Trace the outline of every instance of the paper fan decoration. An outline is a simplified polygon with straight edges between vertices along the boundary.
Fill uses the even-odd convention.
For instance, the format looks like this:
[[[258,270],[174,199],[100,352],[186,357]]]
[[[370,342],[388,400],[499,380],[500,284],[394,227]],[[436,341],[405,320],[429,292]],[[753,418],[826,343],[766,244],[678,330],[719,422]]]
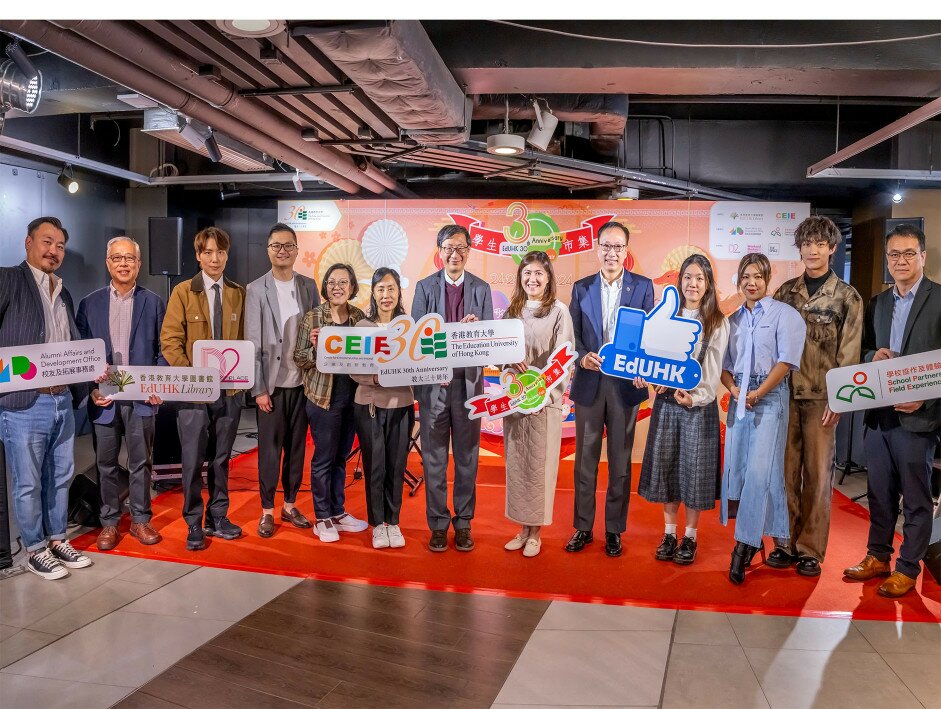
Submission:
[[[363,255],[366,260],[373,268],[386,267],[394,269],[399,273],[403,287],[407,287],[408,282],[402,271],[401,267],[405,260],[408,249],[408,244],[406,232],[403,226],[391,219],[382,219],[373,222],[367,227],[363,235],[361,246]]]
[[[683,245],[675,248],[667,254],[661,266],[661,272],[666,272],[671,271],[678,272],[686,258],[694,254],[699,254],[708,257],[708,254],[702,249],[694,245]]]
[[[316,266],[316,276],[319,283],[323,283],[327,271],[334,263],[348,263],[354,270],[359,287],[359,293],[350,301],[359,308],[368,307],[371,281],[374,270],[365,259],[358,241],[351,239],[339,239],[325,248],[321,254]]]

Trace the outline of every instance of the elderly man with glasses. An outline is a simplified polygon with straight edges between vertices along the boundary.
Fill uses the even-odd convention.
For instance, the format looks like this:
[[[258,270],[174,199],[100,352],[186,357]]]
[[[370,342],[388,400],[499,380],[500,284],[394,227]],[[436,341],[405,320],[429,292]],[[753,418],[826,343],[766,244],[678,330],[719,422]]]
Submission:
[[[95,388],[89,397],[88,414],[95,430],[96,456],[102,505],[100,513],[102,528],[97,540],[99,550],[112,550],[119,541],[119,522],[122,512],[120,496],[123,487],[119,462],[122,438],[127,448],[128,489],[131,520],[130,535],[145,545],[157,544],[163,538],[151,525],[152,514],[150,493],[156,408],[162,401],[153,394],[148,401],[112,401]],[[104,341],[108,366],[153,366],[166,364],[160,352],[160,332],[165,313],[165,306],[161,298],[153,292],[137,284],[141,263],[140,246],[128,236],[118,236],[108,241],[105,264],[111,278],[110,284],[86,296],[79,304],[76,320],[83,339],[99,338]]]
[[[933,507],[931,492],[931,475],[934,452],[938,445],[941,426],[941,398],[866,410],[864,446],[868,471],[868,498],[870,518],[868,553],[859,564],[844,571],[846,578],[859,581],[888,576],[878,589],[880,595],[891,598],[903,596],[914,587],[930,542]],[[864,361],[877,361],[941,349],[941,286],[925,276],[926,234],[911,224],[900,224],[888,236],[886,242],[887,265],[895,285],[871,299],[865,314],[862,343]],[[890,562],[901,496],[904,518],[903,539],[893,573]]]
[[[293,360],[299,321],[307,311],[319,305],[320,300],[315,281],[292,270],[298,255],[297,235],[289,226],[278,222],[269,230],[267,252],[272,269],[247,286],[245,313],[245,335],[255,346],[255,384],[251,392],[257,405],[258,441],[258,472],[262,511],[257,533],[263,538],[274,535],[274,498],[280,477],[284,498],[279,520],[307,530],[312,524],[294,505],[302,481],[307,424],[302,373]]]

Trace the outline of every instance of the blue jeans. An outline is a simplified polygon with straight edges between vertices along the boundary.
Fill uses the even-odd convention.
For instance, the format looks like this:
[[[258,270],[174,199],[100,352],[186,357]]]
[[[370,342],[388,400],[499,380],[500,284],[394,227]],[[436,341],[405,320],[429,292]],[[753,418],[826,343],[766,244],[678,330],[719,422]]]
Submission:
[[[66,539],[69,489],[74,473],[74,442],[75,424],[73,415],[71,393],[67,390],[60,395],[39,394],[33,405],[26,409],[14,410],[0,408],[0,433],[5,449],[6,465],[11,474],[14,513],[21,532],[23,544],[29,553],[47,547],[47,540],[61,540]]]
[[[721,522],[727,524],[729,517],[729,501],[739,501],[735,520],[735,540],[757,547],[761,544],[763,535],[769,535],[784,541],[790,537],[788,509],[784,481],[784,459],[789,411],[789,392],[786,379],[767,394],[738,421],[735,416],[736,400],[730,400],[728,411],[722,489]],[[757,389],[766,377],[751,376],[747,388],[742,386],[743,392]]]

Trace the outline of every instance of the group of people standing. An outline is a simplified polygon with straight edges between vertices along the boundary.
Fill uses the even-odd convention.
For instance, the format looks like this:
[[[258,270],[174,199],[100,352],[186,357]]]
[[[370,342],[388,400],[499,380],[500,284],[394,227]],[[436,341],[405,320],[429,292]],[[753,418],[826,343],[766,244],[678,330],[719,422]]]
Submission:
[[[266,246],[272,269],[245,288],[225,277],[230,237],[216,226],[201,230],[194,239],[199,274],[175,287],[167,304],[135,282],[141,266],[140,247],[127,236],[110,240],[105,260],[112,283],[82,300],[74,318],[71,298],[54,271],[61,265],[69,235],[58,219],[42,216],[27,228],[26,259],[20,266],[0,269],[0,347],[101,337],[109,365],[192,366],[193,342],[203,339],[246,339],[254,342],[261,512],[256,533],[263,538],[276,534],[275,494],[280,482],[284,493],[279,522],[312,531],[324,543],[371,528],[373,548],[399,548],[407,543],[399,525],[407,457],[412,440],[417,398],[430,551],[446,552],[452,527],[454,549],[471,552],[481,420],[469,418],[465,401],[484,392],[482,368],[461,368],[447,385],[383,387],[375,376],[332,374],[317,370],[316,353],[321,327],[381,327],[406,312],[399,273],[382,267],[371,276],[368,313],[352,304],[361,287],[350,264],[333,264],[320,285],[293,270],[298,254],[297,235],[284,223],[271,227]],[[698,517],[721,501],[721,519],[736,521],[729,579],[739,585],[767,535],[775,541],[766,565],[819,576],[827,545],[836,415],[826,405],[825,373],[835,367],[941,348],[941,287],[924,277],[925,236],[906,224],[887,237],[887,262],[896,284],[863,310],[861,297],[829,268],[841,234],[830,219],[810,216],[794,233],[806,271],[769,295],[771,263],[763,254],[747,254],[738,265],[737,284],[745,303],[727,318],[721,313],[711,261],[697,253],[684,260],[678,276],[681,315],[703,325],[692,355],[702,366],[702,382],[689,392],[657,387],[638,490],[646,500],[664,505],[664,531],[655,559],[687,566],[696,560]],[[604,554],[621,556],[631,491],[631,454],[638,408],[650,396],[648,382],[602,376],[601,347],[613,341],[618,308],[653,309],[654,283],[624,268],[630,231],[612,220],[597,232],[599,272],[575,282],[568,307],[559,301],[552,261],[543,251],[522,257],[506,317],[523,320],[526,358],[505,370],[543,369],[559,346],[569,341],[577,353],[570,393],[576,409],[574,532],[564,550],[576,554],[592,543],[602,439],[607,436],[607,483],[604,501]],[[161,541],[152,525],[149,492],[157,396],[145,402],[111,401],[92,384],[0,394],[0,430],[14,484],[14,508],[29,555],[26,568],[45,578],[59,578],[92,562],[68,543],[65,532],[68,486],[73,473],[71,397],[87,402],[94,427],[102,503],[99,549],[112,549],[119,541],[118,453],[122,437],[127,442],[132,536],[145,545]],[[931,521],[930,464],[939,436],[939,400],[875,409],[865,417],[871,524],[868,556],[844,574],[859,581],[888,575],[879,593],[898,597],[912,588],[927,547]],[[188,550],[204,549],[206,536],[235,540],[243,531],[228,519],[228,464],[239,421],[241,392],[229,390],[212,403],[177,403]],[[561,439],[563,385],[537,413],[513,413],[505,418],[506,517],[521,528],[504,546],[531,558],[541,553],[541,527],[551,524]],[[417,283],[410,313],[415,320],[435,311],[448,323],[494,319],[490,287],[467,270],[471,235],[460,225],[446,225],[436,237],[443,268]],[[362,451],[368,520],[359,520],[345,510],[346,466],[356,435]],[[310,522],[297,507],[308,427],[314,442],[311,477],[315,519]],[[900,495],[904,495],[905,535],[895,573],[891,573],[892,538]],[[723,464],[717,398],[720,382],[731,393]],[[202,497],[202,467],[211,441],[207,502]],[[685,507],[685,531],[678,535],[679,507]],[[449,507],[448,459],[455,461]]]

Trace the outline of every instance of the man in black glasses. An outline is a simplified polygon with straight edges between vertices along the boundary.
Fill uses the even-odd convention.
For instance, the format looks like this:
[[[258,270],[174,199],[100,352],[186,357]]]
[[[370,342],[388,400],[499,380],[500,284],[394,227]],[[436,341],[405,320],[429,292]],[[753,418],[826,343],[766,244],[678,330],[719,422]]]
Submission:
[[[426,515],[431,534],[429,550],[440,553],[447,550],[447,529],[453,524],[455,531],[455,549],[470,552],[474,547],[470,526],[474,515],[481,420],[469,420],[465,401],[484,392],[482,368],[455,368],[453,380],[447,385],[426,385],[414,387],[420,406],[421,441],[426,497]],[[416,321],[430,312],[440,313],[446,322],[468,322],[493,319],[492,295],[488,283],[465,270],[470,251],[470,235],[462,225],[450,224],[441,228],[437,236],[437,248],[445,267],[417,283],[411,314]],[[447,472],[449,445],[453,450],[455,469],[453,492],[453,519],[448,507]]]
[[[573,286],[570,310],[574,326],[577,363],[570,394],[576,406],[575,500],[574,521],[575,532],[565,547],[566,551],[577,552],[593,541],[596,487],[603,434],[607,431],[608,479],[605,507],[605,553],[613,558],[622,554],[620,534],[625,532],[631,483],[631,457],[637,413],[640,405],[648,396],[648,389],[639,389],[626,379],[603,380],[599,352],[602,346],[613,341],[618,308],[625,306],[651,311],[653,304],[653,282],[624,268],[630,231],[617,221],[611,221],[599,228],[597,253],[601,266],[600,272],[577,281]]]
[[[302,481],[307,424],[302,376],[293,358],[299,320],[308,310],[319,305],[320,300],[315,281],[292,270],[298,255],[297,235],[289,226],[278,222],[268,231],[267,252],[272,268],[264,275],[248,285],[245,310],[245,336],[255,344],[255,384],[251,392],[257,405],[258,441],[258,471],[262,510],[257,532],[262,538],[274,535],[274,498],[280,476],[284,497],[279,520],[302,529],[311,528],[311,523],[294,505]]]

